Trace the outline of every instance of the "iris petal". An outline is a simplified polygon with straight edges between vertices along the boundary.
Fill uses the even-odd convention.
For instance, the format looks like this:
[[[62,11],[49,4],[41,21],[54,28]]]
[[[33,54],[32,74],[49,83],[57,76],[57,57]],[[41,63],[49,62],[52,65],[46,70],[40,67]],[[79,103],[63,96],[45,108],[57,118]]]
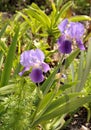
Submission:
[[[29,68],[31,67],[25,67],[20,73],[19,71],[19,75],[22,76],[24,73],[25,72],[31,69]]]
[[[80,50],[85,50],[84,44],[83,44],[82,40],[76,40],[77,43]]]
[[[45,73],[50,70],[50,68],[48,64],[44,62],[41,64],[41,65],[43,69],[43,73],[44,71]]]
[[[62,42],[66,39],[64,35],[63,35],[60,37],[59,38],[57,42],[58,45],[60,46]]]
[[[65,33],[64,32],[66,29],[68,22],[69,24],[68,19],[64,19],[59,25],[58,27],[61,32],[61,33]]]
[[[29,53],[30,55],[30,51],[25,51],[21,54],[20,59],[21,66],[22,64],[25,68],[26,67],[30,66],[30,61],[29,63],[30,58]]]
[[[71,53],[72,49],[71,47],[72,43],[72,42],[68,40],[64,40],[59,47],[59,51],[64,54],[68,54]]]
[[[33,50],[33,49],[29,51],[25,51],[21,54],[20,59],[21,66],[22,64],[24,67],[35,66],[33,65],[38,64],[42,62],[43,62],[45,57],[43,52],[39,49]]]
[[[44,76],[43,75],[42,70],[37,68],[38,69],[33,69],[29,76],[30,76],[31,80],[36,83],[39,83],[43,81],[44,80]]]
[[[72,38],[77,39],[78,38],[79,39],[83,36],[84,32],[84,28],[83,24],[79,23],[80,22],[74,23],[76,22],[70,22],[69,27],[68,27],[66,32],[69,37]]]
[[[37,57],[40,62],[43,62],[45,58],[44,54],[40,49],[36,49],[35,52],[35,53]]]

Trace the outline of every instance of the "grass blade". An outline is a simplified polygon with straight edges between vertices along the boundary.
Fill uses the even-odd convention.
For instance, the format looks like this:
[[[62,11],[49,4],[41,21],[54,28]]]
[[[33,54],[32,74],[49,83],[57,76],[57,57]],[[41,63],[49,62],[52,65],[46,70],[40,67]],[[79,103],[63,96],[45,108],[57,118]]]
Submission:
[[[8,24],[6,24],[2,29],[0,33],[0,39],[4,33],[6,29]]]
[[[12,43],[9,48],[8,54],[7,55],[5,64],[3,72],[1,78],[1,86],[0,84],[1,87],[7,85],[10,77],[12,67],[13,61],[15,55],[16,45],[18,37],[19,32],[19,28],[17,28],[15,34],[13,38]]]

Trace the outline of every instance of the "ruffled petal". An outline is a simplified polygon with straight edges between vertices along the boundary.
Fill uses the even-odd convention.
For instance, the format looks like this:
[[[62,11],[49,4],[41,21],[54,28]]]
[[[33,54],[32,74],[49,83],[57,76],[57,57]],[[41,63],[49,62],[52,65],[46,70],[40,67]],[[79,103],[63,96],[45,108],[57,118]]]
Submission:
[[[64,19],[58,26],[59,29],[61,33],[65,33],[64,32],[66,29],[68,23],[69,23],[68,19]]]
[[[79,39],[83,36],[85,28],[84,30],[84,28],[83,24],[82,24],[78,22],[70,22],[70,23],[66,31],[66,34],[71,38],[75,39]]]
[[[59,51],[64,54],[68,54],[71,53],[72,49],[71,47],[72,43],[72,42],[68,40],[64,40],[59,47]]]
[[[43,75],[42,70],[37,68],[38,69],[33,69],[29,76],[30,76],[31,80],[36,83],[39,83],[43,81],[44,80],[44,76]]]
[[[29,62],[30,58],[30,51],[25,51],[21,54],[20,59],[21,66],[22,65],[25,67],[29,67],[30,65],[30,60]]]
[[[34,66],[36,64],[40,63],[40,61],[36,52],[36,50],[32,50],[34,49],[30,50],[29,56],[29,60],[30,66]]]
[[[22,65],[25,67],[33,66],[31,67],[36,66],[37,63],[37,65],[43,62],[45,57],[43,52],[39,49],[33,50],[33,49],[29,51],[25,51],[21,54],[20,59],[21,66]]]
[[[37,57],[40,62],[43,62],[45,58],[44,54],[40,49],[36,49],[35,52],[35,53]]]
[[[78,46],[80,50],[85,50],[84,44],[83,44],[82,40],[76,40]]]
[[[42,66],[43,72],[45,72],[45,73],[50,70],[50,68],[48,64],[44,62],[40,65]]]

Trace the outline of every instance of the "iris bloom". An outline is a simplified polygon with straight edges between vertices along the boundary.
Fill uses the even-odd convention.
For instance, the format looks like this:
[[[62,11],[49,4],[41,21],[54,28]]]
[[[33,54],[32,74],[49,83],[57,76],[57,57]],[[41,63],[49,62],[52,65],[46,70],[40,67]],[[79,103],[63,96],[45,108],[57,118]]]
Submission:
[[[85,50],[85,48],[83,44],[82,38],[84,34],[85,30],[83,24],[82,24],[78,22],[69,22],[68,19],[64,19],[59,25],[58,27],[62,35],[59,37],[58,42],[57,42],[59,47],[59,51],[65,54],[66,53],[67,54],[71,52],[72,50],[72,43],[77,43],[77,47],[78,46],[80,50]]]
[[[50,68],[48,64],[44,62],[45,57],[43,52],[39,49],[33,50],[34,49],[27,51],[25,51],[23,52],[20,57],[20,62],[23,67],[24,65],[24,67],[23,71],[18,74],[21,76],[23,75],[25,71],[29,71],[31,67],[32,69],[32,70],[30,74],[29,75],[32,81],[36,83],[39,83],[43,81],[44,79],[43,71],[45,73],[50,70]]]

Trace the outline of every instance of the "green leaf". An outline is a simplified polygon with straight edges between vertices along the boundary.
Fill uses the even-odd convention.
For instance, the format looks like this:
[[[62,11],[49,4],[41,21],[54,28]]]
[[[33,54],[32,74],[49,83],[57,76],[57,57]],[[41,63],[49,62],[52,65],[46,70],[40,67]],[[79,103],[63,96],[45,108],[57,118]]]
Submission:
[[[50,26],[50,24],[51,22],[49,18],[37,5],[33,3],[30,8],[33,7],[33,9],[36,9],[33,11],[36,11],[38,15],[39,14],[41,17],[42,22],[44,22],[49,28]]]
[[[0,50],[0,70],[4,59],[3,54],[2,50],[1,52]]]
[[[8,85],[0,88],[0,95],[4,95],[2,96],[12,93],[10,92],[14,92],[14,90],[15,84],[10,84],[12,85]]]
[[[5,55],[6,55],[8,48],[6,44],[4,42],[0,41],[0,48],[3,52]]]
[[[45,81],[41,87],[42,92],[43,90],[44,96],[50,89],[50,88],[54,81],[55,76],[57,72],[61,65],[60,62],[59,64],[49,76]]]
[[[25,19],[27,23],[31,26],[31,22],[29,18],[21,12],[18,12],[18,14],[19,14]]]
[[[65,68],[67,69],[74,59],[79,53],[81,51],[78,49],[75,51],[66,58],[65,63]]]
[[[91,21],[91,17],[84,15],[80,15],[78,16],[73,16],[69,18],[69,20],[74,22],[79,21],[89,21],[87,20]]]
[[[34,124],[33,123],[34,126],[40,123],[48,120],[53,119],[58,116],[60,116],[60,117],[64,114],[66,114],[75,110],[80,107],[86,103],[90,102],[91,100],[91,95],[87,95],[89,96],[81,97],[76,96],[78,97],[76,97],[71,100],[69,100],[64,104],[60,106],[53,111],[49,113],[44,115],[37,120],[36,120]]]
[[[56,0],[57,7],[58,11],[63,2],[63,0]]]
[[[65,84],[61,86],[60,85],[60,89],[61,91],[65,91],[65,90],[70,88],[77,84],[79,82],[77,81],[73,81],[75,82],[70,82]]]
[[[58,21],[60,19],[58,18],[62,18],[63,14],[65,14],[65,12],[74,4],[72,3],[74,2],[70,1],[68,2],[62,6],[61,10],[60,11],[57,16],[55,21]]]
[[[33,34],[36,34],[39,30],[43,24],[39,24],[39,21],[32,17],[32,15],[30,13],[29,9],[26,9],[25,11],[27,15],[26,15],[21,12],[17,12],[25,19],[25,23],[23,24],[26,24],[27,23],[30,27]],[[35,14],[35,15],[37,18],[38,19],[37,15]],[[35,12],[32,13],[34,14]],[[40,21],[40,18],[39,19]],[[25,27],[25,29],[26,29],[26,28]]]
[[[52,96],[53,97],[54,97],[54,93],[53,92],[49,92],[51,93],[46,94],[41,101],[38,109],[39,109],[38,113],[40,113],[40,111],[44,109],[49,103]],[[52,99],[53,99],[54,98],[52,98]]]
[[[88,76],[91,69],[91,38],[89,38],[88,45],[88,50],[86,59],[86,63],[85,70],[84,69],[83,74],[79,84],[79,90],[77,91],[81,91],[82,89],[83,88]]]
[[[45,95],[44,96],[40,102],[38,107],[37,110],[36,114],[33,120],[32,126],[35,121],[36,120],[40,118],[49,106],[53,99],[55,95],[55,93],[53,92],[51,92]]]
[[[7,47],[5,43],[1,41],[0,42],[0,48],[5,54],[5,52],[7,49]],[[5,24],[5,26],[1,29],[0,36],[0,40],[3,35],[8,25],[9,24]]]
[[[9,50],[6,58],[6,62],[5,63],[3,72],[1,78],[1,87],[8,84],[8,83],[10,76],[13,62],[15,54],[16,46],[19,32],[19,28],[17,28],[15,34],[13,38],[12,43],[9,48]]]
[[[4,33],[6,29],[8,24],[6,24],[2,29],[0,33],[0,39]]]
[[[89,33],[84,40],[84,42],[88,41],[88,40],[91,36],[91,32],[89,32]]]
[[[57,99],[56,99],[51,103],[50,104],[48,108],[47,109],[44,114],[47,114],[55,110],[59,107],[67,102],[75,97],[80,96],[82,94],[80,93],[74,93],[70,94],[67,94],[69,95],[65,94]]]
[[[82,78],[83,74],[84,64],[85,59],[84,55],[84,51],[81,51],[80,56],[78,69],[77,76],[77,80],[79,81],[75,87],[75,91],[78,92],[79,92],[80,82]]]
[[[49,28],[51,24],[51,22],[49,18],[37,5],[33,3],[30,7],[29,5],[29,8],[24,10],[24,12],[28,15],[30,19],[33,18],[34,18],[38,21],[39,21],[41,25],[47,27],[45,28]]]

